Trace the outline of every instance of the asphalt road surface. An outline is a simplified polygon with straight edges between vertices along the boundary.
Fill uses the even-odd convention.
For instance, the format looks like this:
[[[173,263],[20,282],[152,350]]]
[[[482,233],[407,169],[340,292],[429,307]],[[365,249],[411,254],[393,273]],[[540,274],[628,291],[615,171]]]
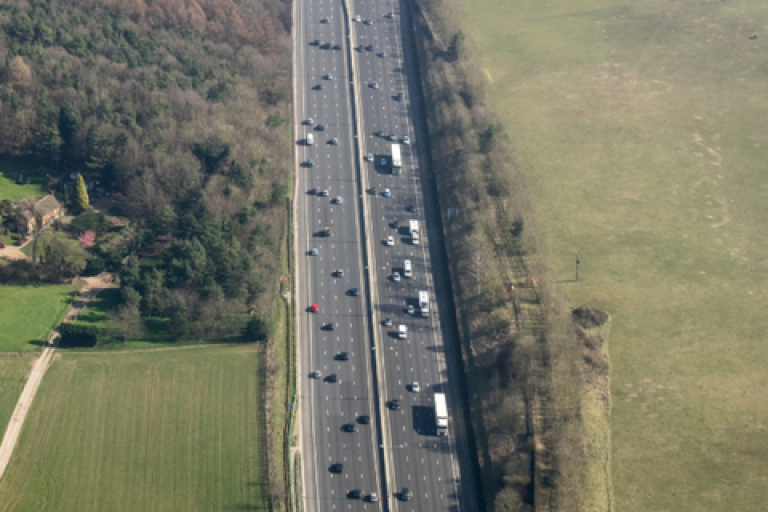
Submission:
[[[451,324],[443,249],[437,241],[440,212],[433,191],[421,140],[426,136],[422,120],[414,116],[419,102],[416,64],[410,39],[400,2],[348,1],[350,19],[345,21],[341,0],[298,0],[296,8],[296,121],[312,117],[316,126],[297,125],[298,161],[314,160],[314,167],[299,168],[297,208],[297,241],[300,251],[318,250],[317,256],[301,255],[297,261],[298,340],[301,354],[302,436],[305,510],[477,511],[470,450],[462,420],[456,343]],[[445,392],[450,410],[449,436],[438,437],[435,432],[434,395]],[[394,132],[403,152],[401,174],[392,174],[390,132]],[[425,319],[418,314],[418,291],[429,292],[431,314]],[[378,493],[379,503],[350,499],[346,494],[353,489]],[[370,425],[358,425],[358,432],[346,433],[339,430],[362,414],[372,415]],[[341,383],[328,383],[305,375],[314,369],[339,375]],[[407,226],[411,219],[420,221],[420,244],[414,245]],[[355,101],[359,127],[358,154],[351,108]],[[331,474],[328,469],[333,462],[344,462],[342,474]],[[413,278],[403,277],[404,260],[412,261]],[[329,189],[327,198],[305,193],[312,188]],[[413,494],[409,502],[398,499],[404,486]],[[342,350],[350,353],[349,362],[333,360]],[[399,324],[408,327],[405,340],[396,336]],[[314,133],[314,148],[305,145],[306,133]],[[402,401],[398,411],[387,408],[393,398]],[[333,231],[330,237],[317,236],[327,225]],[[360,288],[360,296],[345,295],[352,287]],[[334,331],[320,330],[326,322],[334,323]],[[303,310],[318,303],[318,314]],[[332,274],[337,268],[345,270],[342,279]],[[350,81],[354,72],[355,96],[351,94]],[[331,203],[335,196],[342,196],[342,205]],[[385,318],[391,318],[393,327],[382,325]],[[407,314],[408,305],[414,306],[416,315]],[[317,131],[316,124],[327,124],[325,131]],[[373,163],[361,157],[372,152]],[[412,383],[419,382],[419,392],[413,392]],[[326,143],[335,136],[339,146]],[[395,245],[387,245],[386,238],[393,237]],[[331,72],[334,80],[322,79]],[[412,143],[402,144],[405,135]]]
[[[352,151],[354,140],[351,123],[349,74],[344,48],[347,44],[340,0],[302,0],[296,11],[296,114],[304,124],[299,124],[297,141],[299,160],[302,164],[298,171],[297,224],[298,275],[296,301],[302,373],[299,377],[301,396],[305,510],[376,509],[379,505],[347,498],[348,491],[359,489],[367,495],[380,492],[374,421],[367,425],[358,423],[360,415],[374,415],[370,375],[370,339],[367,335],[367,306],[362,269],[358,181]],[[342,473],[332,473],[329,468],[336,463],[344,464]],[[358,432],[343,432],[343,426],[351,423],[357,425]],[[309,193],[312,188],[328,191],[328,197]],[[307,133],[314,133],[314,147],[305,143]],[[322,48],[326,43],[343,45],[342,49]],[[308,376],[314,369],[322,372],[320,379]],[[341,352],[348,352],[348,361],[337,360]],[[331,229],[331,237],[321,236],[325,226]],[[360,296],[349,295],[351,288],[361,289]],[[337,375],[338,382],[327,381],[331,374]],[[333,323],[333,330],[321,329],[327,323]],[[317,304],[319,312],[311,313],[312,304]],[[333,273],[340,269],[345,272],[342,278]],[[313,168],[305,165],[310,157],[314,162]],[[338,146],[328,143],[334,138],[338,138]],[[315,125],[304,122],[312,116]],[[323,90],[312,89],[319,84],[323,84]],[[319,124],[325,124],[325,130],[318,130]],[[310,45],[317,38],[321,45]],[[320,23],[323,17],[329,18],[327,23]],[[332,79],[322,78],[330,72]],[[311,255],[312,249],[317,249],[317,255]],[[341,197],[341,205],[334,200]]]

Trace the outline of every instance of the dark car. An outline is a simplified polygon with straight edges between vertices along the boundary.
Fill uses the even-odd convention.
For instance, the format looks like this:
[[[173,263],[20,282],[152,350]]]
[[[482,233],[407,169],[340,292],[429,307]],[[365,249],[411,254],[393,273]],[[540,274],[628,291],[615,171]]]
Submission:
[[[314,90],[323,90],[323,88],[324,88],[322,84],[318,84],[313,87]]]
[[[362,499],[363,495],[363,494],[362,490],[358,489],[354,489],[354,490],[349,491],[348,496],[352,499]]]
[[[330,322],[323,324],[322,328],[323,330],[332,331],[334,330],[334,324]]]
[[[326,125],[324,124],[318,124],[316,129],[319,131],[325,131]]]
[[[337,360],[342,361],[346,361],[349,359],[349,355],[348,352],[340,352],[336,357]]]
[[[400,499],[403,501],[408,501],[412,498],[412,494],[410,490],[407,488],[403,488],[400,493]]]
[[[407,206],[407,211],[411,212],[415,212],[417,207],[416,206],[415,204],[411,204]]]
[[[343,463],[335,463],[331,465],[330,470],[331,472],[336,473],[342,473],[343,471]]]
[[[358,431],[357,426],[352,423],[348,423],[350,424],[345,424],[342,428],[343,432],[353,433]]]
[[[393,410],[399,410],[401,406],[400,400],[398,399],[392,399],[390,403],[390,409]]]
[[[334,44],[333,47],[334,50],[341,50],[341,48],[342,48],[340,44]]]
[[[399,229],[400,225],[399,220],[395,219],[392,224],[392,227],[395,229]]]
[[[349,292],[350,295],[353,296],[359,296],[360,294],[359,288],[352,288]]]
[[[371,419],[369,415],[362,415],[358,418],[358,422],[365,425],[370,424]]]
[[[338,277],[343,277],[344,275],[344,270],[342,269],[337,269],[335,272],[335,276]]]
[[[335,383],[338,382],[338,378],[336,374],[330,374],[327,378],[326,380],[329,382]]]
[[[368,45],[364,48],[368,51],[374,51],[375,49],[375,45],[371,44],[372,45]]]
[[[318,189],[316,188],[312,188],[309,192],[309,194],[316,195],[318,193]]]
[[[315,40],[311,42],[310,45],[317,46],[321,45],[319,40]]]

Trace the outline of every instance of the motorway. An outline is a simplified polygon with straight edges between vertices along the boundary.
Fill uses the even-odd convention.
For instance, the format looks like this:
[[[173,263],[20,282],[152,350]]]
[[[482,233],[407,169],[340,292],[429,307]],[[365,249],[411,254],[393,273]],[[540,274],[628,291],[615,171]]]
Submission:
[[[348,1],[351,19],[358,15],[372,23],[345,20],[342,0],[298,0],[295,12],[295,111],[298,162],[314,159],[314,167],[299,167],[296,204],[298,342],[299,346],[304,510],[310,511],[340,510],[475,511],[478,507],[472,472],[471,455],[464,428],[458,372],[462,371],[452,329],[440,327],[452,325],[447,275],[433,270],[447,267],[438,239],[439,213],[421,142],[426,135],[422,120],[413,113],[420,112],[415,56],[402,50],[411,35],[398,2]],[[446,393],[450,413],[449,436],[435,436],[434,392]],[[412,145],[403,145],[403,173],[394,176],[390,170],[391,143],[376,132],[410,137]],[[358,433],[344,433],[339,429],[362,414],[371,414],[371,425],[358,425]],[[378,493],[379,503],[351,500],[345,495],[352,489]],[[429,291],[430,317],[418,316],[418,290]],[[420,220],[421,245],[413,245],[407,230],[408,219]],[[314,369],[337,374],[342,382],[334,384],[307,377]],[[392,280],[393,270],[403,274],[403,261],[412,260],[413,279]],[[325,132],[300,124],[309,117],[327,125]],[[333,475],[327,468],[334,462],[344,462],[343,473]],[[398,339],[394,332],[400,323],[408,327],[407,339]],[[356,140],[351,110],[354,102],[360,134]],[[312,188],[329,189],[328,198],[306,193]],[[397,412],[386,408],[392,399],[401,399],[402,406]],[[398,501],[403,486],[412,492],[410,501]],[[351,353],[349,362],[332,359],[343,350]],[[315,133],[315,147],[303,144],[308,132]],[[332,227],[331,238],[315,236],[326,226]],[[360,297],[345,295],[351,287],[361,288]],[[337,324],[332,332],[319,329],[326,322]],[[416,316],[405,313],[408,304],[416,305]],[[342,49],[323,48],[323,43],[342,44]],[[334,269],[345,269],[344,278],[333,277]],[[313,304],[319,304],[319,313],[304,311]],[[374,153],[374,163],[362,160],[366,153]],[[394,320],[391,329],[383,326],[384,317]],[[351,73],[355,73],[355,95],[350,88]],[[415,380],[421,385],[418,394],[410,389]],[[336,196],[343,197],[341,206],[330,202]],[[339,146],[326,144],[333,137],[339,138]],[[392,247],[384,242],[390,235],[396,240]],[[392,190],[390,199],[381,195],[385,188]],[[305,254],[313,248],[319,249],[316,257]],[[324,90],[311,90],[321,82]],[[321,79],[330,72],[334,80]],[[373,52],[364,48],[373,43]]]

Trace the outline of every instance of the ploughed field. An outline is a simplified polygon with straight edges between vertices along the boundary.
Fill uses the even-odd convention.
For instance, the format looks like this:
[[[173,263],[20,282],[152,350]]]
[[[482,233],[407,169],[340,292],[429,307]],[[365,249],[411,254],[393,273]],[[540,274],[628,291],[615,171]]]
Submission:
[[[628,511],[697,510],[762,510],[768,500],[765,476],[768,463],[768,381],[765,370],[768,359],[768,237],[764,236],[768,215],[768,94],[768,3],[761,0],[710,2],[583,0],[544,2],[536,0],[462,0],[466,15],[465,29],[477,44],[489,81],[493,109],[501,116],[536,210],[537,226],[546,239],[546,258],[574,307],[585,303],[613,314],[609,344],[612,372],[612,478],[615,510]],[[576,251],[581,261],[579,283],[573,283]]]

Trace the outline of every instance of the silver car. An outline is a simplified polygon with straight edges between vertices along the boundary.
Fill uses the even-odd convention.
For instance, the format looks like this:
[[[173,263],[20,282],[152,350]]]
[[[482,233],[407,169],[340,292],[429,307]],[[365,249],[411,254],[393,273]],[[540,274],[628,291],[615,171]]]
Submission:
[[[341,196],[338,196],[334,198],[334,203],[338,204],[342,204],[343,200]]]

